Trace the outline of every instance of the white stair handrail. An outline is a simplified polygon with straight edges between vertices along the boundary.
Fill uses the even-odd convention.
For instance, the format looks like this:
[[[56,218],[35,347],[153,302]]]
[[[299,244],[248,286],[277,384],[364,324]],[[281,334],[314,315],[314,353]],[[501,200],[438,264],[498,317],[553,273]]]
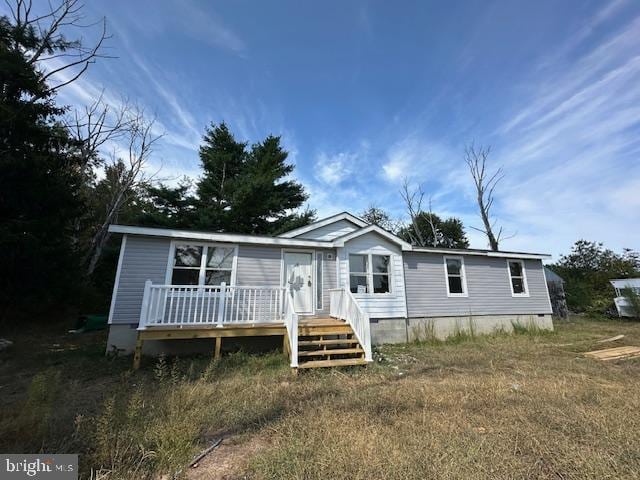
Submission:
[[[298,316],[295,311],[292,297],[288,289],[285,291],[284,310],[284,318],[289,344],[290,358],[291,362],[290,366],[297,369],[298,365]]]
[[[345,320],[351,327],[357,339],[365,352],[365,360],[369,362],[373,361],[370,328],[370,320],[369,316],[361,307],[351,292],[345,288],[340,289],[330,289],[330,316]]]

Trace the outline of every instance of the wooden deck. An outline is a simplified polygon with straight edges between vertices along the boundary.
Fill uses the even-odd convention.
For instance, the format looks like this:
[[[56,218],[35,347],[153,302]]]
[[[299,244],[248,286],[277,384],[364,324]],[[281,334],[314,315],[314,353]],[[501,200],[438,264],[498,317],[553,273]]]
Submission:
[[[363,358],[363,351],[355,337],[352,329],[345,321],[329,317],[311,317],[300,319],[298,327],[299,343],[299,354],[306,360],[298,366],[305,368],[366,364]],[[182,340],[208,338],[215,339],[214,354],[215,359],[220,358],[223,338],[274,336],[283,336],[283,351],[288,352],[287,332],[284,323],[249,323],[245,324],[228,324],[223,326],[209,325],[186,325],[178,328],[174,326],[150,326],[138,332],[133,367],[137,370],[140,366],[143,345],[145,341],[154,340]]]

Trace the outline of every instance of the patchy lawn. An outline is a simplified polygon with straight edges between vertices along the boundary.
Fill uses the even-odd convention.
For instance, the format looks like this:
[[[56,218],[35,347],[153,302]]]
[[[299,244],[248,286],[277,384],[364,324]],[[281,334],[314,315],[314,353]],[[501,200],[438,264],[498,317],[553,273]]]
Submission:
[[[584,358],[579,354],[591,349],[640,344],[640,324],[609,321],[598,322],[574,319],[571,323],[557,325],[556,334],[521,332],[517,335],[457,339],[448,343],[382,347],[377,356],[379,362],[364,369],[312,371],[293,376],[281,352],[254,357],[239,352],[214,363],[203,357],[155,362],[148,359],[142,371],[130,372],[130,358],[113,359],[103,356],[104,335],[20,334],[11,350],[0,353],[0,452],[80,452],[83,478],[96,471],[95,478],[169,478],[176,472],[187,478],[377,479],[472,478],[640,478],[640,359],[604,362]],[[185,468],[190,459],[222,434],[225,441],[194,469]],[[596,344],[597,340],[621,334],[626,337],[613,343]]]

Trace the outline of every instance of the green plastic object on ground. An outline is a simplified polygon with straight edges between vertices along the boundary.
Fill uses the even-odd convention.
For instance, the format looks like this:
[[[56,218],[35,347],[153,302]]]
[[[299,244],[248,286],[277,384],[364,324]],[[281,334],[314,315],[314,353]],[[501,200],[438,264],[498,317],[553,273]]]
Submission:
[[[82,330],[86,332],[93,331],[102,330],[107,328],[108,319],[108,315],[104,314],[89,314],[87,315],[83,315],[83,321]]]

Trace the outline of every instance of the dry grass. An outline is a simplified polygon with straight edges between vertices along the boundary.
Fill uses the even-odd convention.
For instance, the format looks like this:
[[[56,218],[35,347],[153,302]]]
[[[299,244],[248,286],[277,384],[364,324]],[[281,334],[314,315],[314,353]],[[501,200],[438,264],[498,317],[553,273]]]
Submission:
[[[229,473],[234,477],[310,479],[345,478],[446,478],[640,478],[640,359],[608,363],[582,358],[580,352],[622,344],[640,345],[640,324],[581,320],[559,326],[553,335],[524,331],[512,336],[470,337],[451,343],[390,346],[380,349],[380,362],[365,369],[305,372],[293,377],[280,353],[254,357],[238,353],[211,365],[206,358],[159,362],[134,374],[128,371],[129,360],[108,360],[99,355],[99,348],[91,344],[70,350],[32,352],[27,362],[20,349],[3,355],[0,370],[0,407],[9,414],[0,421],[0,450],[79,452],[85,478],[96,468],[101,478],[153,478],[180,470],[192,456],[222,432],[233,436],[239,449],[246,440],[249,453]],[[216,455],[188,474],[206,479],[226,463]],[[596,345],[596,340],[622,333],[627,337],[615,344]]]

